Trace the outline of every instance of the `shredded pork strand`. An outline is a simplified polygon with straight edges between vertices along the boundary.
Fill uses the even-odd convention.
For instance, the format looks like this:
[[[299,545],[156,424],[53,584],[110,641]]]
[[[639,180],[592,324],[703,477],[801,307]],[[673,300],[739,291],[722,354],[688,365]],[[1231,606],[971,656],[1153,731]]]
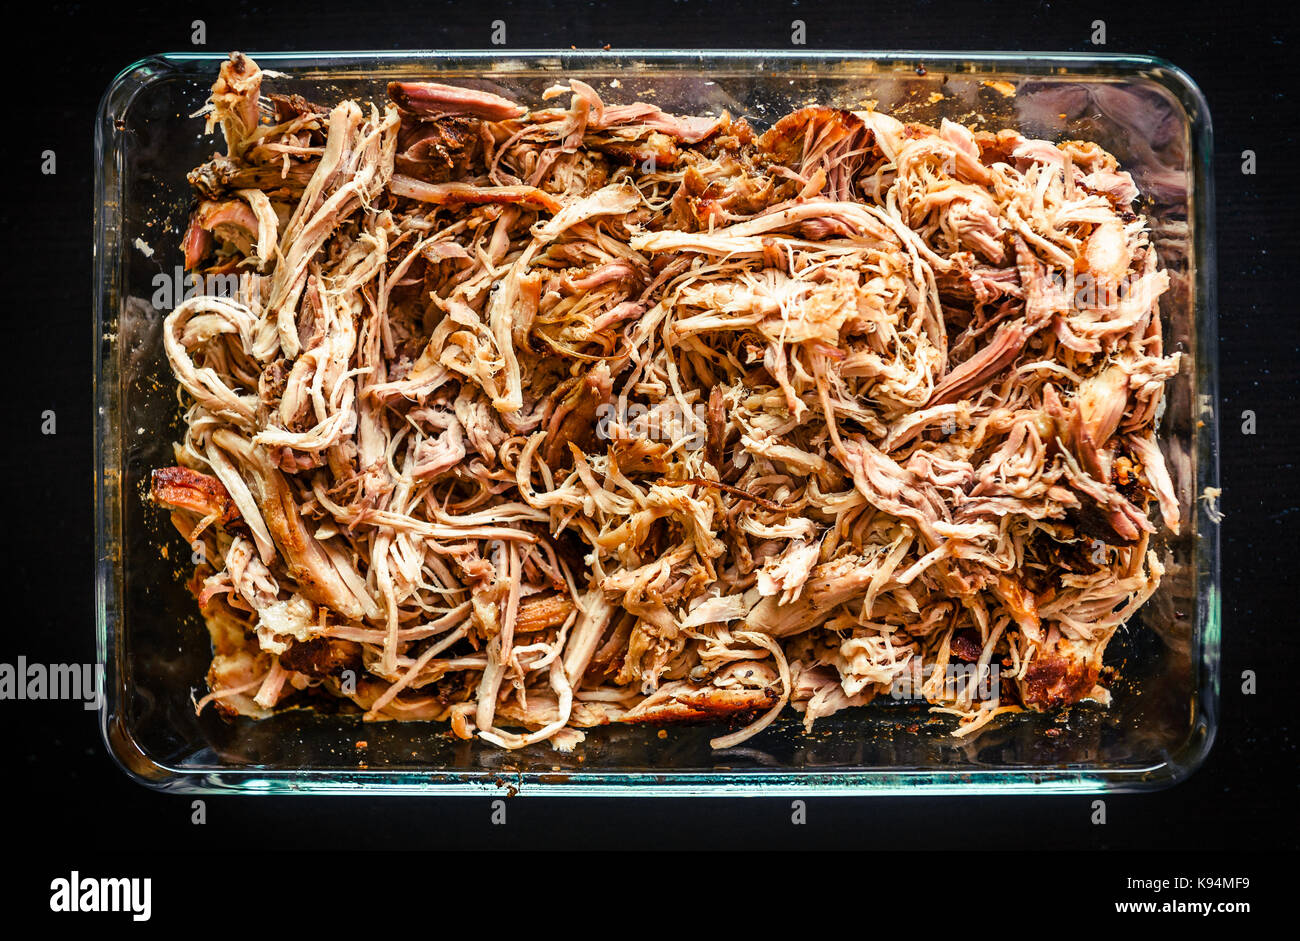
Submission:
[[[328,699],[348,701],[369,720],[447,720],[456,734],[515,749],[545,740],[572,750],[585,728],[616,722],[733,721],[714,746],[737,746],[793,705],[807,724],[910,682],[963,736],[1006,712],[1106,698],[1102,657],[1109,638],[1155,590],[1161,575],[1149,505],[1177,533],[1181,501],[1153,431],[1164,384],[1180,366],[1163,353],[1158,302],[1166,287],[1130,177],[1097,145],[902,123],[882,113],[803,107],[759,135],[739,119],[673,116],[648,103],[609,104],[578,79],[552,87],[538,110],[476,88],[394,82],[387,103],[312,104],[297,96],[263,95],[261,70],[237,52],[223,65],[206,114],[226,150],[190,175],[199,197],[184,243],[187,267],[214,285],[167,316],[164,342],[187,408],[176,466],[156,471],[152,495],[203,553],[193,584],[216,649],[202,706],[255,717]],[[1001,669],[989,696],[943,680],[947,668]]]

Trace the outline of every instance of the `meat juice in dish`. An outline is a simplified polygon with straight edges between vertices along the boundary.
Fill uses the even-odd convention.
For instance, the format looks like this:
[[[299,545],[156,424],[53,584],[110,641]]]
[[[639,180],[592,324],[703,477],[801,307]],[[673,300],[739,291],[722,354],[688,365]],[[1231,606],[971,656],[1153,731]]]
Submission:
[[[725,719],[716,748],[744,742],[790,706],[805,722],[910,689],[967,735],[1002,714],[1108,699],[1102,658],[1109,639],[1155,591],[1163,571],[1150,537],[1179,527],[1179,503],[1154,433],[1165,382],[1179,369],[1179,354],[1163,355],[1158,299],[1167,289],[1130,176],[1097,144],[903,123],[883,113],[805,106],[760,132],[741,119],[670,115],[651,103],[609,103],[580,79],[557,82],[536,103],[434,82],[392,82],[387,101],[326,104],[271,92],[258,65],[236,52],[222,65],[206,114],[226,150],[189,174],[197,200],[184,241],[185,265],[208,287],[166,316],[163,342],[187,412],[174,466],[155,471],[152,495],[201,554],[191,585],[215,647],[201,708],[260,718],[290,706],[338,706],[373,719],[435,720],[508,749],[546,740],[567,751],[600,724]]]

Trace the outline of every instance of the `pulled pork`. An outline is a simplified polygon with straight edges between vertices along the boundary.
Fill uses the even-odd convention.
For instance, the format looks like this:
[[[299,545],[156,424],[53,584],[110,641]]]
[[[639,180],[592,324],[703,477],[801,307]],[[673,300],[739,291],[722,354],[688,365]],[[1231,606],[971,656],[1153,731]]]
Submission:
[[[204,554],[193,584],[217,648],[202,706],[253,716],[326,698],[351,701],[369,719],[447,720],[456,734],[514,749],[547,739],[572,749],[586,727],[619,722],[750,720],[714,744],[725,748],[757,733],[789,705],[813,721],[911,683],[966,734],[1009,709],[1048,710],[1107,693],[1098,683],[1107,640],[1155,590],[1161,575],[1148,505],[1177,533],[1180,500],[1153,435],[1164,383],[1180,365],[1162,352],[1158,299],[1169,285],[1132,203],[1137,188],[1096,145],[901,123],[881,113],[804,107],[760,135],[731,117],[675,117],[648,103],[608,104],[577,78],[549,89],[539,110],[481,90],[409,81],[389,86],[389,103],[318,106],[295,96],[263,96],[257,64],[237,53],[223,65],[207,111],[227,150],[190,175],[199,198],[184,243],[187,266],[230,287],[189,298],[165,319],[166,352],[189,407],[176,467],[156,471],[153,496]],[[960,664],[991,686],[945,679]]]

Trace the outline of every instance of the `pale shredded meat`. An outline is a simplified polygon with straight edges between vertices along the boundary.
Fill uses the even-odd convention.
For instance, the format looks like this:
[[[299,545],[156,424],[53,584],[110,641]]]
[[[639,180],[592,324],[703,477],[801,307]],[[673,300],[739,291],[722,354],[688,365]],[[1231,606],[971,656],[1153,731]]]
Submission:
[[[386,104],[345,101],[329,109],[294,96],[263,96],[257,64],[234,53],[213,90],[207,121],[224,132],[225,152],[191,174],[198,198],[184,245],[186,264],[210,286],[166,317],[165,349],[188,406],[176,467],[156,471],[154,497],[204,554],[193,584],[216,647],[204,704],[251,717],[328,698],[349,701],[369,719],[447,720],[456,734],[514,749],[550,738],[566,751],[582,740],[576,729],[615,723],[732,719],[719,748],[754,735],[789,705],[814,720],[887,694],[908,677],[966,734],[1002,712],[1104,698],[1102,659],[1108,640],[1159,585],[1150,506],[1177,533],[1180,497],[1153,434],[1164,384],[1180,360],[1163,354],[1158,300],[1167,288],[1129,177],[1099,146],[902,123],[884,114],[808,106],[758,136],[741,120],[671,115],[648,103],[609,104],[576,78],[551,88],[537,109],[479,89],[394,82]],[[944,679],[954,662],[998,672],[990,696]]]

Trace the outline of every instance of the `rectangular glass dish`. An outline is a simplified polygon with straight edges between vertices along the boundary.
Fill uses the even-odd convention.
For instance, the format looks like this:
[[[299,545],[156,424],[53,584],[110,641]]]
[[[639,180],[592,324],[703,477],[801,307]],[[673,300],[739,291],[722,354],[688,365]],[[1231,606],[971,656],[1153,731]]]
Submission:
[[[1094,140],[1115,155],[1136,180],[1171,289],[1160,301],[1167,351],[1183,351],[1183,368],[1166,388],[1166,409],[1158,432],[1188,526],[1153,543],[1168,569],[1160,589],[1110,645],[1106,662],[1120,669],[1109,708],[1083,703],[1063,715],[1007,715],[967,741],[950,736],[951,722],[932,717],[924,703],[882,702],[822,719],[810,735],[792,711],[744,746],[715,754],[707,744],[716,726],[598,727],[573,754],[557,754],[546,742],[515,752],[453,737],[442,723],[362,723],[358,718],[294,710],[260,722],[194,714],[192,694],[202,695],[210,654],[207,632],[184,582],[190,573],[188,553],[163,514],[146,501],[150,470],[171,463],[181,413],[160,337],[163,316],[184,294],[180,244],[192,198],[185,174],[220,148],[197,118],[224,55],[153,56],[126,69],[104,95],[96,130],[95,313],[97,645],[105,677],[100,719],[104,739],[115,760],[138,782],[168,791],[267,793],[478,793],[506,788],[525,793],[611,795],[1087,792],[1152,789],[1183,779],[1203,761],[1216,729],[1220,611],[1217,524],[1201,493],[1217,485],[1216,346],[1211,127],[1204,99],[1186,74],[1158,59],[1125,56],[850,52],[558,53],[501,51],[251,55],[269,71],[268,88],[331,104],[345,97],[381,101],[388,80],[472,81],[529,105],[560,78],[579,77],[614,104],[648,98],[667,111],[702,115],[726,110],[760,128],[807,103],[878,110],[933,125],[945,117],[983,129],[1014,128],[1030,138]]]

